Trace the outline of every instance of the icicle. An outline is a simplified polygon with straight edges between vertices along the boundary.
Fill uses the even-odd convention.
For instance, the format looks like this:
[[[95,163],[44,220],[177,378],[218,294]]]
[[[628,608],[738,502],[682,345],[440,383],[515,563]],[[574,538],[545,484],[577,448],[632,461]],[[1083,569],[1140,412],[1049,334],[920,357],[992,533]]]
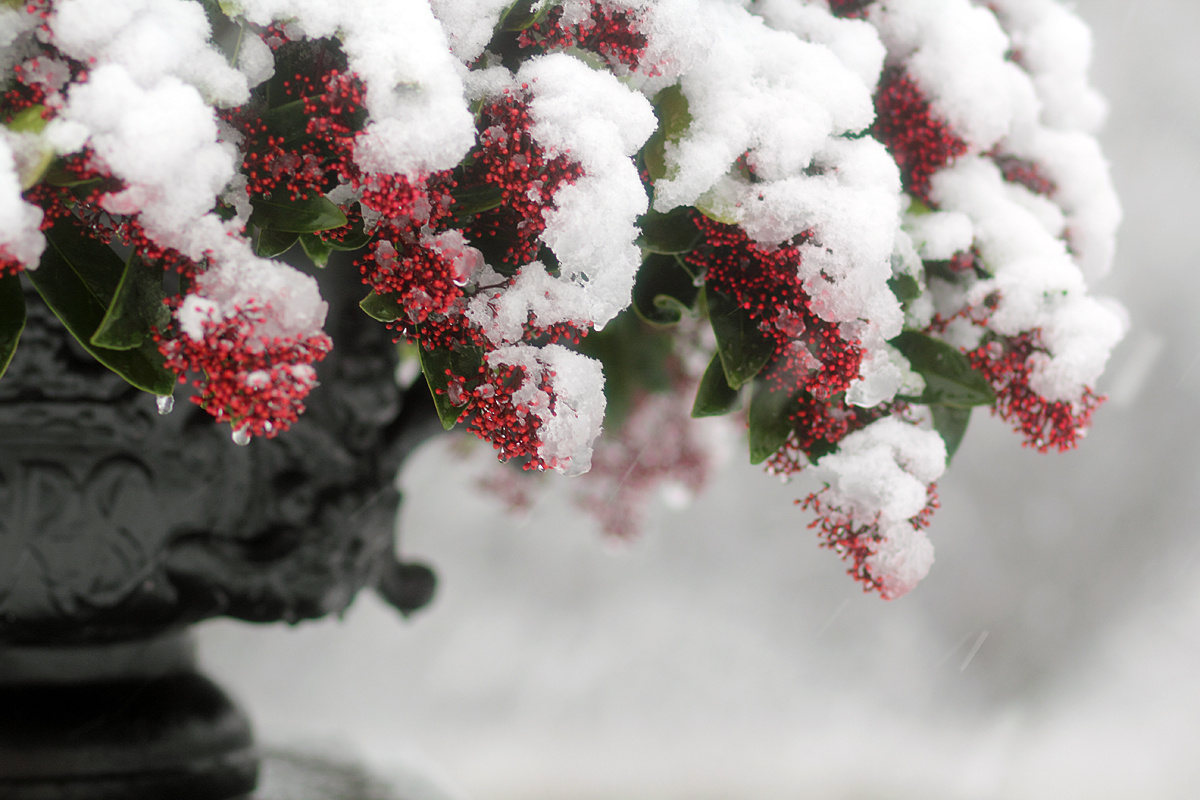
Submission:
[[[156,397],[156,402],[158,414],[163,415],[170,414],[174,406],[174,400],[173,395],[166,395]]]
[[[233,429],[231,437],[234,443],[240,446],[244,446],[248,445],[252,437],[246,427]]]

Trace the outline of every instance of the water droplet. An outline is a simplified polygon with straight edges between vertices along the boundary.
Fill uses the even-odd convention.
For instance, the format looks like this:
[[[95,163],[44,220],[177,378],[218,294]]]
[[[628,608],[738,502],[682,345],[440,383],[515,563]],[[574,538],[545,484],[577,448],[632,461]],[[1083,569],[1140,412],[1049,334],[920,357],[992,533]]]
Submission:
[[[173,395],[168,395],[164,396],[158,396],[156,400],[157,410],[160,415],[167,415],[173,410],[174,404],[174,400]]]
[[[240,446],[244,446],[248,445],[251,439],[251,435],[245,427],[233,430],[231,437],[234,443]]]
[[[456,382],[452,382],[447,385],[446,393],[448,401],[454,406],[464,406],[468,401],[468,396],[462,385]]]

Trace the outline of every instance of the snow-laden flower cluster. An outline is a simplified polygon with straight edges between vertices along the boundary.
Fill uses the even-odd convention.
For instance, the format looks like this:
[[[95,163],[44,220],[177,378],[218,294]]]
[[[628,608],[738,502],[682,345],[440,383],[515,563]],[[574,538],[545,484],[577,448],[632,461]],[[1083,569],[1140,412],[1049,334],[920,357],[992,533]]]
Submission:
[[[807,498],[824,543],[848,558],[852,575],[890,599],[910,590],[930,568],[933,550],[924,532],[937,501],[934,484],[962,437],[973,406],[990,406],[1040,449],[1074,447],[1100,401],[1093,388],[1126,323],[1117,304],[1090,295],[1086,284],[1109,269],[1119,211],[1094,134],[1105,106],[1088,84],[1089,32],[1058,0],[363,0],[32,0],[0,4],[0,290],[19,301],[22,272],[99,359],[141,387],[163,395],[190,376],[197,401],[241,439],[278,435],[297,419],[330,341],[322,330],[326,308],[313,277],[275,258],[292,249],[323,267],[333,251],[353,252],[345,279],[365,283],[363,309],[415,347],[444,424],[462,424],[524,468],[581,475],[597,456],[600,492],[584,489],[585,504],[661,480],[696,489],[707,465],[700,439],[686,435],[679,395],[692,392],[691,416],[729,415],[747,425],[752,459],[785,476],[813,466],[828,488]],[[87,293],[104,322],[75,320],[70,292]],[[631,517],[624,509],[608,527],[628,531]],[[620,411],[600,440],[606,406]],[[103,269],[76,264],[85,250]]]

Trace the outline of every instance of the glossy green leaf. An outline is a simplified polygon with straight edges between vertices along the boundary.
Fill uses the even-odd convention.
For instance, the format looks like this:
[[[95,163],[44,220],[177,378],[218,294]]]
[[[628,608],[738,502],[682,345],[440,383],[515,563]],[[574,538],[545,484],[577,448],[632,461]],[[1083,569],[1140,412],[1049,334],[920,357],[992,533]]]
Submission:
[[[333,250],[331,246],[314,234],[300,234],[300,242],[304,251],[315,265],[322,268],[326,266],[329,256]]]
[[[659,123],[657,128],[647,141],[642,151],[642,161],[652,181],[667,177],[667,170],[665,156],[667,142],[677,142],[686,132],[692,121],[688,101],[679,85],[672,85],[658,92],[652,101]]]
[[[422,370],[430,389],[437,412],[444,429],[449,430],[455,426],[463,409],[462,405],[456,405],[451,402],[447,390],[449,383],[448,374],[463,376],[476,375],[479,367],[483,363],[483,352],[481,348],[471,347],[450,350],[439,348],[431,350],[420,347],[419,351]]]
[[[946,447],[948,464],[953,457],[965,435],[971,415],[972,409],[941,405],[931,405],[934,428],[942,438]]]
[[[347,225],[347,218],[337,205],[323,196],[315,196],[304,200],[281,201],[258,199],[252,200],[253,211],[250,222],[265,230],[269,229],[282,232],[309,233],[341,227]]]
[[[691,412],[691,416],[695,418],[724,415],[738,408],[740,395],[738,390],[729,387],[719,355],[714,355],[699,384]]]
[[[711,190],[701,195],[695,202],[695,208],[712,221],[728,225],[739,225],[743,218],[743,212],[740,202],[722,194],[717,191]]]
[[[917,331],[906,331],[890,342],[908,359],[913,369],[924,377],[926,387],[920,398],[904,398],[912,401],[932,405],[936,404],[950,407],[965,408],[982,405],[992,405],[995,401],[994,392],[984,376],[972,368],[966,356],[953,346]]]
[[[137,388],[159,395],[172,394],[177,377],[164,367],[162,357],[154,343],[148,341],[132,349],[116,350],[95,346],[90,339],[103,322],[125,265],[108,247],[87,237],[73,221],[63,220],[47,232],[48,245],[38,268],[27,273],[35,288],[69,331],[92,356]],[[96,276],[115,271],[118,277],[107,297],[102,297],[93,289]]]
[[[322,240],[332,251],[353,251],[361,249],[371,242],[373,234],[366,232],[362,218],[358,217],[349,227],[339,239],[330,238]]]
[[[717,340],[718,351],[729,385],[734,388],[739,388],[758,374],[775,351],[775,342],[763,334],[747,311],[741,308],[731,296],[706,288],[704,294],[711,325]]]
[[[38,184],[55,161],[55,153],[48,147],[41,150],[36,157],[23,165],[20,171],[20,184],[23,191],[31,188]]]
[[[456,218],[463,221],[477,214],[499,207],[503,198],[503,190],[495,184],[485,184],[481,186],[464,186],[456,187],[452,192],[453,204],[450,210]]]
[[[118,350],[133,349],[148,341],[151,327],[163,329],[170,323],[170,313],[164,303],[163,271],[147,265],[135,251],[127,261],[124,272],[102,321],[91,337],[91,343],[99,347]]]
[[[53,148],[39,140],[35,146],[37,150],[31,150],[24,159],[18,159],[19,175],[22,190],[26,190],[37,184],[55,161],[55,154]],[[18,133],[40,134],[47,124],[47,120],[42,116],[46,109],[44,105],[32,105],[15,115],[6,126],[9,130]]]
[[[359,304],[361,309],[369,316],[379,321],[387,323],[395,321],[403,313],[403,309],[395,295],[387,294],[380,294],[372,290]]]
[[[281,231],[268,228],[260,229],[258,239],[255,245],[255,254],[265,258],[273,258],[283,255],[295,245],[301,235],[291,231]]]
[[[673,352],[673,336],[642,321],[636,313],[626,310],[620,314],[600,331],[593,331],[579,342],[577,349],[582,353],[601,362],[605,380],[604,390],[607,401],[605,424],[609,430],[616,430],[624,421],[631,408],[633,398],[644,392],[666,392],[674,389],[668,364]]]
[[[61,160],[56,160],[46,171],[42,179],[44,183],[61,188],[78,188],[84,186],[98,185],[103,179],[97,177],[82,179],[65,169]]]
[[[0,377],[4,374],[10,364],[26,322],[26,310],[22,285],[19,275],[13,274],[0,278]]]
[[[690,252],[700,239],[700,230],[691,219],[692,209],[688,207],[680,207],[666,213],[659,213],[651,211],[639,219],[641,234],[638,241],[643,249],[653,253],[664,254],[684,254]]]
[[[45,105],[32,105],[15,115],[6,126],[9,130],[18,133],[41,133],[48,121],[42,116],[46,109]]]
[[[262,113],[260,119],[270,133],[282,137],[290,143],[294,143],[299,138],[307,135],[307,127],[311,117],[305,110],[305,102],[302,98],[281,104]]]
[[[758,380],[754,384],[748,415],[749,430],[748,435],[751,464],[761,463],[784,446],[792,428],[791,416],[795,408],[795,403],[790,392],[772,390],[764,380]]]
[[[228,64],[236,67],[243,40],[246,35],[244,25],[231,19],[241,13],[234,7],[236,3],[220,2],[216,0],[199,0],[207,15],[210,28],[210,40],[226,58]]]
[[[540,7],[536,9],[534,0],[518,0],[505,10],[498,25],[498,30],[513,32],[526,30],[544,19],[557,4],[548,0],[543,0]]]
[[[125,272],[125,262],[107,245],[94,239],[86,233],[80,223],[72,217],[58,221],[46,234],[48,243],[47,254],[52,251],[65,261],[75,278],[83,283],[85,289],[103,308],[100,319],[111,304]],[[28,271],[30,279],[36,278],[35,271]],[[95,328],[87,332],[89,337]]]
[[[888,282],[888,286],[896,297],[902,304],[906,304],[918,298],[921,293],[921,289],[919,281],[913,275],[905,273],[900,273],[893,276]]]
[[[679,322],[684,312],[695,308],[700,289],[696,285],[690,273],[683,267],[674,255],[650,254],[643,263],[637,275],[633,292],[633,305],[638,315],[646,322],[657,325],[671,325]]]

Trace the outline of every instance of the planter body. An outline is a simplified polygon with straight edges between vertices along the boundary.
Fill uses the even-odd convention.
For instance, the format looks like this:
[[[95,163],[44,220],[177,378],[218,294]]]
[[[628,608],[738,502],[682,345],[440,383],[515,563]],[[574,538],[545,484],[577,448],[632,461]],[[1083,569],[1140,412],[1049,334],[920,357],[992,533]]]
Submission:
[[[291,430],[274,439],[234,445],[228,429],[181,396],[173,412],[160,416],[153,397],[134,389],[86,354],[35,295],[27,295],[28,323],[10,370],[0,382],[0,796],[27,798],[218,798],[248,792],[254,775],[249,726],[219,690],[195,673],[180,631],[193,622],[220,614],[255,621],[296,621],[342,611],[360,589],[372,585],[407,612],[425,603],[432,593],[432,572],[396,561],[393,529],[399,498],[393,479],[404,455],[440,426],[422,383],[406,396],[394,383],[395,353],[388,330],[361,315],[354,297],[339,297],[326,285],[334,350],[318,367],[320,384],[308,398],[308,411]],[[64,774],[46,772],[57,757]]]

